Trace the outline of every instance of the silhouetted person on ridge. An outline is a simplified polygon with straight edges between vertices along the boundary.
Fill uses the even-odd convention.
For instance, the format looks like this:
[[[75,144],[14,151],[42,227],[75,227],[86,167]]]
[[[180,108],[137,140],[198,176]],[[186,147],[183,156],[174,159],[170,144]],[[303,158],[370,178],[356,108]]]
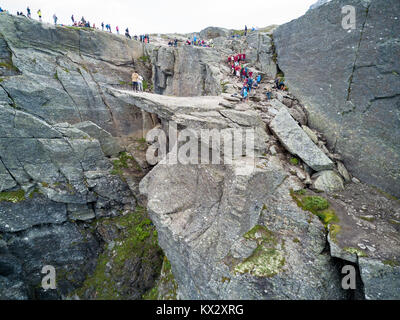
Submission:
[[[130,39],[131,39],[131,37],[129,33],[129,29],[127,27],[125,31],[125,36]]]

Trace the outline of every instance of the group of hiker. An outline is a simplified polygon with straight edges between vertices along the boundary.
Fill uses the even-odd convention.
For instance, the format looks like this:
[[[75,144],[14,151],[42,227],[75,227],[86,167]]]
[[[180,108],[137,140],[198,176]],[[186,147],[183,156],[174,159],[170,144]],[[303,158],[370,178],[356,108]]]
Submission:
[[[259,87],[262,80],[261,73],[256,76],[252,74],[254,73],[245,65],[246,59],[246,54],[240,52],[240,54],[229,56],[227,60],[231,68],[231,72],[232,76],[240,78],[243,83],[240,93],[243,101],[248,101],[251,91]],[[284,90],[285,88],[284,82],[279,77],[276,81],[276,88],[279,89]],[[267,88],[265,93],[268,100],[271,100],[272,96],[272,92],[271,88]]]
[[[198,39],[196,35],[194,35],[192,41],[191,38],[188,38],[186,42],[186,46],[187,45],[191,46],[190,45],[202,47],[206,47],[211,48],[209,47],[214,47],[213,41],[212,39],[208,42],[207,42],[204,40]]]
[[[169,40],[168,45],[170,47],[178,47],[178,40],[176,38],[172,41],[173,40]]]
[[[132,73],[132,78],[131,76],[132,81],[132,85],[134,93],[135,92],[143,92],[143,80],[144,80],[142,76],[140,75],[139,75],[136,71]]]
[[[146,43],[150,43],[150,39],[149,35],[140,35],[139,37],[139,41],[148,44]]]
[[[93,25],[83,17],[79,20],[75,19],[74,15],[71,16],[72,26],[74,27],[87,28],[91,28],[96,29],[96,25],[94,23]],[[26,10],[27,14],[26,15],[22,12],[17,11],[17,16],[21,16],[25,17],[32,18],[31,11],[31,10],[28,6]],[[101,23],[102,31],[106,30],[111,33],[112,33],[112,28],[110,24],[104,24],[104,22]],[[141,42],[149,43],[150,41],[149,35],[142,35],[139,37]],[[37,12],[39,21],[43,22],[42,21],[42,12],[40,8]],[[130,35],[129,30],[127,27],[125,31],[125,36],[130,39],[133,39]],[[54,24],[57,25],[58,19],[57,15],[55,14],[54,13],[53,18]],[[118,26],[116,26],[116,33],[120,35],[120,30]],[[3,12],[7,12],[9,11],[2,9],[0,6],[0,13]],[[137,36],[134,36],[135,40],[139,40]]]

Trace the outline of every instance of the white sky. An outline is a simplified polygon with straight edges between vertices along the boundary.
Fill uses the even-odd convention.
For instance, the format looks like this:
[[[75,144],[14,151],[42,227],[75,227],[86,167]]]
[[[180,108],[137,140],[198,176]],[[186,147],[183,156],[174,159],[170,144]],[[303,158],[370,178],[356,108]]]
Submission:
[[[186,33],[200,31],[209,26],[214,26],[232,29],[243,29],[245,24],[249,27],[265,27],[272,24],[281,24],[297,18],[304,14],[316,0],[187,0],[61,0],[0,0],[0,6],[15,15],[17,11],[23,11],[26,15],[26,9],[29,4],[33,18],[37,19],[37,10],[41,8],[44,21],[51,22],[54,13],[59,17],[58,24],[71,24],[70,15],[74,14],[76,20],[84,16],[91,24],[95,23],[98,28],[102,22],[110,23],[114,33],[117,25],[122,33],[128,26],[131,35],[145,33]]]

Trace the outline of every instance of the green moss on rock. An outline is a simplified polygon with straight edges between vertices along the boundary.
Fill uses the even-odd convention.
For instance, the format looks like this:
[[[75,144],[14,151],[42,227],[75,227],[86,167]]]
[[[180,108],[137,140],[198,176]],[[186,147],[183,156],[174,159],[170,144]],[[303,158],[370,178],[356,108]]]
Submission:
[[[296,166],[299,165],[299,159],[294,157],[290,159],[290,162],[291,164]]]
[[[344,251],[351,254],[357,255],[359,257],[367,257],[367,254],[362,250],[357,248],[347,247],[342,250]]]
[[[319,217],[319,218],[324,224],[327,229],[329,224],[334,223],[338,223],[339,219],[335,214],[334,210],[330,209],[330,205],[327,199],[320,196],[313,196],[307,195],[307,192],[303,190],[295,191],[291,190],[291,195],[293,199],[297,204],[301,208],[306,211],[308,211]]]
[[[22,190],[15,191],[11,191],[1,192],[0,195],[0,202],[8,202],[17,203],[26,200],[25,193],[25,191],[21,189]]]
[[[400,265],[400,263],[393,260],[384,260],[383,263],[385,265],[395,268],[395,267],[399,267]]]
[[[119,232],[119,237],[113,240],[114,246],[105,250],[99,257],[96,268],[93,274],[87,278],[82,287],[75,292],[79,297],[101,300],[126,300],[131,299],[133,295],[131,291],[130,285],[132,281],[132,268],[136,268],[139,262],[141,272],[147,277],[152,274],[156,277],[160,272],[162,264],[162,252],[158,245],[157,236],[155,228],[150,219],[148,219],[146,210],[141,207],[137,207],[136,211],[121,217],[109,218],[105,218],[94,223],[101,230],[115,230],[112,232]],[[144,291],[148,289],[145,284],[142,283]]]
[[[165,255],[164,257],[163,264],[159,279],[154,287],[142,296],[143,300],[177,300],[177,294],[178,286],[173,275],[170,262]]]

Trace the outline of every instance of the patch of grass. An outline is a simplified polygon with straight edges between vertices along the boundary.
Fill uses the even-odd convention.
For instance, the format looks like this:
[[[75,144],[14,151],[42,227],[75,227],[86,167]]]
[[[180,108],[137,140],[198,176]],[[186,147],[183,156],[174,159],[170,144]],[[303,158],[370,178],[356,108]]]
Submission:
[[[178,286],[173,275],[170,262],[165,255],[161,272],[160,277],[155,286],[145,294],[142,297],[143,300],[177,300],[177,294]],[[162,291],[161,289],[162,286]]]
[[[4,81],[4,79],[2,78],[0,78],[0,83]]]
[[[290,159],[290,163],[295,166],[299,165],[299,160],[300,159],[293,157]]]
[[[227,91],[227,84],[229,84],[229,82],[227,81],[223,82],[223,81],[220,82],[221,86],[221,89],[222,93],[226,93]]]
[[[42,194],[40,190],[36,188],[29,194],[29,198],[32,199],[34,198],[36,194]]]
[[[115,246],[112,251],[106,251],[99,256],[96,268],[93,274],[87,278],[82,287],[75,292],[79,297],[84,297],[86,293],[91,292],[96,300],[109,300],[130,299],[127,295],[129,291],[129,279],[125,279],[126,276],[130,276],[129,270],[126,270],[127,263],[133,258],[140,257],[142,263],[149,263],[149,268],[153,267],[154,261],[147,257],[150,252],[162,252],[158,246],[157,236],[154,226],[147,216],[146,209],[137,206],[136,211],[125,216],[112,218],[105,218],[94,223],[100,226],[116,226],[120,231],[119,239],[115,239]],[[162,260],[160,256],[158,269],[161,270],[161,264]],[[107,265],[112,265],[110,269]]]
[[[327,229],[329,224],[334,223],[338,223],[339,220],[334,211],[335,210],[329,209],[330,205],[327,199],[319,196],[308,196],[305,191],[300,191],[301,193],[291,190],[290,193],[293,199],[297,204],[301,208],[306,211],[308,211],[315,215],[319,217],[319,218],[324,224]]]
[[[337,236],[341,230],[341,229],[340,225],[335,224],[331,224],[333,225],[330,225],[329,229],[330,233],[330,237],[332,241],[337,242]]]
[[[9,70],[17,72],[19,72],[19,70],[15,65],[14,66],[12,62],[0,62],[0,67],[2,67]]]
[[[0,195],[0,202],[6,202],[17,203],[26,200],[25,193],[25,191],[21,189],[17,191],[11,191],[1,192]]]
[[[145,91],[152,87],[147,80],[143,80],[143,91]]]
[[[387,265],[393,267],[393,268],[398,267],[400,266],[400,263],[397,262],[393,260],[386,260],[382,262],[384,263],[382,264]]]
[[[390,219],[387,221],[393,225],[397,225],[396,226],[400,225],[400,222],[392,219]]]
[[[297,238],[296,238],[292,240],[294,241],[292,242],[296,243],[300,243],[300,240]]]
[[[138,59],[141,61],[145,63],[149,62],[150,61],[150,57],[148,56],[144,56],[146,55],[142,56]]]
[[[118,160],[114,160],[113,163],[113,169],[111,172],[111,174],[116,175],[123,176],[123,169],[129,169],[128,160],[135,161],[133,157],[129,155],[125,152],[121,152]]]
[[[369,222],[373,222],[377,219],[374,217],[360,216],[359,218],[365,221]]]
[[[227,282],[228,283],[232,280],[230,278],[226,277],[222,277],[221,281],[222,283],[226,283]]]
[[[368,256],[363,250],[356,248],[347,247],[342,250],[344,251],[351,254],[356,255],[359,257],[366,257]]]

